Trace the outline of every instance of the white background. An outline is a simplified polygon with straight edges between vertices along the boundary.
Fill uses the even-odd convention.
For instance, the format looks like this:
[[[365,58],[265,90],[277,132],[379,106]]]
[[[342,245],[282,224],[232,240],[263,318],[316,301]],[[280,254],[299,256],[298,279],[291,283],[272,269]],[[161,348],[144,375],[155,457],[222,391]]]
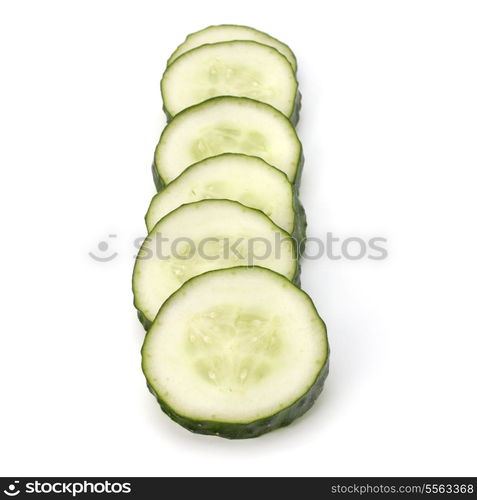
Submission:
[[[6,1],[0,6],[0,200],[1,218],[0,475],[476,475],[477,381],[476,274],[477,2],[455,0],[221,1]],[[331,373],[324,392],[313,410],[292,426],[254,440],[230,441],[191,434],[167,419],[148,392],[139,365],[143,331],[133,311],[130,283],[134,238],[144,235],[143,215],[154,190],[150,172],[153,150],[164,123],[158,86],[167,57],[189,32],[222,22],[249,24],[288,42],[298,57],[303,106],[299,130],[306,156],[302,193],[312,237],[331,231],[337,236],[387,237],[389,257],[386,261],[315,261],[304,264],[303,283],[328,325],[332,352]],[[96,263],[87,255],[112,233],[119,235],[109,243],[119,256],[108,264]]]

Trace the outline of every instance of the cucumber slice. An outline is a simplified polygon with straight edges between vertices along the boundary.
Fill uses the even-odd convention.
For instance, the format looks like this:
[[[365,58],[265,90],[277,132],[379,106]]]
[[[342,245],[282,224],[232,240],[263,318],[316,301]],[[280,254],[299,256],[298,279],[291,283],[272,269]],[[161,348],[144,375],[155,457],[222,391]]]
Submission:
[[[274,48],[286,57],[296,73],[297,67],[297,63],[295,55],[288,46],[268,34],[247,26],[233,25],[225,25],[210,26],[194,33],[188,35],[183,43],[179,45],[170,57],[167,63],[169,65],[182,54],[201,45],[226,41],[243,40],[248,40],[255,41]]]
[[[287,59],[279,52],[273,48],[253,41],[228,41],[200,46],[187,52],[174,61],[165,71],[161,83],[161,90],[166,114],[171,118],[182,110],[210,98],[225,95],[251,98],[270,104],[288,117],[296,121],[295,105],[297,101],[298,85],[294,72]]]
[[[285,116],[270,105],[246,98],[225,96],[213,98],[180,112],[164,129],[155,152],[155,165],[154,172],[157,188],[172,181],[190,165],[206,158],[228,152],[246,154],[259,157],[284,172],[292,183],[298,184],[303,160],[301,143],[292,124]]]
[[[299,269],[296,257],[296,244],[289,234],[277,226],[259,210],[246,207],[235,201],[209,199],[183,205],[167,215],[158,222],[145,240],[137,256],[133,274],[134,303],[140,314],[140,320],[146,328],[155,317],[162,303],[187,280],[197,275],[210,270],[245,265],[258,265],[272,269],[290,279],[298,280]]]
[[[308,295],[278,274],[263,268],[237,267],[205,273],[188,281],[164,303],[146,336],[142,350],[142,366],[149,387],[165,413],[178,423],[193,432],[216,435],[228,438],[246,438],[255,437],[290,423],[309,409],[321,391],[328,371],[329,350],[325,326]]]
[[[246,206],[258,209],[265,213],[274,223],[289,233],[293,233],[296,219],[293,202],[293,188],[284,173],[257,157],[231,153],[226,153],[203,160],[189,167],[163,190],[153,197],[148,211],[145,218],[149,233],[158,221],[167,214],[181,205],[205,199],[228,199],[238,201]]]

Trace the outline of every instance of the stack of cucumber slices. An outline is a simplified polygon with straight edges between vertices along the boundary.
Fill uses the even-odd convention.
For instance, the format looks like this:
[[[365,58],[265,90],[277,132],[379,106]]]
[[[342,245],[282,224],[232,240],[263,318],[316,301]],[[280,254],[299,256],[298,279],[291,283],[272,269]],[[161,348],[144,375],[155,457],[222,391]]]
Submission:
[[[153,197],[145,218],[148,234],[136,258],[133,276],[134,305],[147,332],[142,350],[142,366],[149,387],[165,413],[182,426],[194,432],[229,438],[251,438],[289,424],[309,409],[321,391],[328,372],[329,351],[326,328],[309,296],[299,288],[299,248],[305,237],[306,220],[298,195],[303,159],[302,148],[295,129],[300,106],[295,57],[287,45],[260,31],[245,26],[215,25],[189,35],[170,57],[161,84],[164,107],[168,120],[155,151],[153,174],[158,193]]]

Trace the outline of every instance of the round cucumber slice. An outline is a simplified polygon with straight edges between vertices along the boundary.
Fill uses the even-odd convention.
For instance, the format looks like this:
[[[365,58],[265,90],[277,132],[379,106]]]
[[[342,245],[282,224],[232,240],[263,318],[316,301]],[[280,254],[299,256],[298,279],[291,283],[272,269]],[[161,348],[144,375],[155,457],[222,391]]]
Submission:
[[[150,390],[157,398],[164,412],[181,425],[194,432],[230,438],[252,438],[288,424],[309,409],[321,391],[328,371],[329,350],[325,326],[308,295],[282,276],[267,269],[237,267],[229,269],[208,272],[189,280],[164,303],[146,336],[142,350],[142,366]]]
[[[189,167],[164,189],[153,197],[145,218],[149,233],[158,221],[167,214],[181,205],[205,199],[228,199],[238,201],[246,206],[258,209],[265,213],[273,222],[291,234],[294,230],[295,222],[295,215],[293,199],[293,188],[284,173],[257,157],[231,153],[226,153],[203,160]]]
[[[210,270],[245,265],[259,265],[273,270],[292,280],[298,280],[299,271],[296,254],[296,244],[289,234],[277,226],[266,216],[258,210],[246,207],[236,201],[209,199],[183,205],[161,219],[149,234],[138,253],[133,273],[133,283],[134,303],[140,314],[140,319],[146,329],[155,317],[163,302],[187,280],[197,275]]]
[[[193,49],[180,56],[165,70],[161,83],[161,90],[166,114],[171,118],[184,109],[213,97],[229,95],[228,96],[248,97],[271,105],[293,120],[297,120],[299,113],[294,111],[297,103],[298,84],[294,72],[287,59],[274,48],[252,41],[231,41],[204,45]]]
[[[179,45],[170,57],[167,63],[169,65],[182,54],[201,45],[226,41],[245,40],[255,41],[274,48],[286,57],[295,72],[297,69],[297,63],[295,55],[287,45],[268,34],[250,27],[237,25],[229,25],[225,24],[221,25],[210,26],[194,33],[188,35],[183,43]]]
[[[228,152],[245,154],[259,157],[271,165],[284,172],[292,183],[298,184],[303,161],[301,144],[293,125],[284,115],[268,104],[246,98],[225,96],[213,98],[184,110],[175,116],[163,131],[155,152],[154,170],[156,186],[166,185],[179,175],[190,165],[206,158]]]

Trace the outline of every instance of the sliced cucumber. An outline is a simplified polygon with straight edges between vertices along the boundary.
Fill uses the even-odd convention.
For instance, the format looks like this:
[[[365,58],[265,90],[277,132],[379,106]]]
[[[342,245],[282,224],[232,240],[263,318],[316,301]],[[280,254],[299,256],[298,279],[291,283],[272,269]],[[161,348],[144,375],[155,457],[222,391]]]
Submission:
[[[271,106],[251,99],[227,96],[213,98],[180,112],[165,128],[155,151],[155,166],[154,171],[157,188],[172,181],[190,165],[206,158],[228,152],[246,154],[259,157],[284,172],[292,183],[298,184],[302,163],[302,148],[294,127],[284,115]]]
[[[164,303],[146,336],[142,351],[142,366],[150,390],[157,398],[164,412],[181,425],[194,432],[230,438],[246,438],[255,437],[290,423],[309,409],[321,391],[328,371],[329,351],[325,326],[308,295],[278,274],[262,268],[235,268],[209,272],[196,277],[187,282]]]
[[[167,214],[181,205],[205,199],[228,199],[238,201],[244,205],[261,210],[276,224],[289,233],[293,233],[296,220],[293,203],[293,188],[284,173],[257,157],[231,153],[226,153],[203,160],[189,167],[163,190],[153,197],[145,219],[149,233],[158,221]]]
[[[273,47],[285,56],[295,72],[297,68],[296,57],[288,46],[269,35],[256,29],[245,26],[235,25],[228,25],[223,25],[210,26],[187,36],[185,41],[180,45],[177,48],[170,57],[167,63],[169,65],[182,54],[201,45],[226,41],[243,40],[249,40],[258,42]]]
[[[271,220],[258,210],[246,207],[235,201],[209,199],[183,205],[162,218],[154,227],[144,242],[138,254],[133,273],[134,303],[140,314],[140,318],[146,328],[155,317],[162,303],[187,280],[206,271],[242,265],[258,265],[272,269],[290,279],[298,280],[299,269],[297,264],[295,243],[288,233],[274,224]]]
[[[165,71],[161,83],[161,90],[166,114],[171,118],[184,109],[213,97],[226,95],[251,98],[270,104],[295,122],[298,117],[294,107],[297,101],[298,85],[294,72],[287,59],[279,52],[273,48],[253,41],[230,41],[200,46],[187,52],[174,61]]]

